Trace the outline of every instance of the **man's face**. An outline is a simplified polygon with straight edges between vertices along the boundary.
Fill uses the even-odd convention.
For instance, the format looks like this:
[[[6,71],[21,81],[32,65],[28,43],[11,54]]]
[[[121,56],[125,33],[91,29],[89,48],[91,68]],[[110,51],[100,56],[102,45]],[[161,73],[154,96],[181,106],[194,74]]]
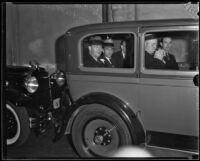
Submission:
[[[124,40],[121,46],[121,49],[123,53],[126,53],[126,42]]]
[[[149,54],[153,54],[155,51],[157,47],[157,39],[149,39],[151,40],[146,40],[145,43],[145,52],[146,50]]]
[[[101,54],[103,49],[102,50],[102,45],[98,44],[99,45],[93,45],[89,46],[89,50],[91,55],[97,59]]]
[[[111,58],[111,57],[113,53],[113,48],[108,46],[107,46],[105,47],[104,48],[104,53],[106,57]]]
[[[169,51],[172,45],[172,39],[170,37],[166,37],[164,38],[163,39],[163,43],[162,41],[161,45],[166,52],[170,52]]]

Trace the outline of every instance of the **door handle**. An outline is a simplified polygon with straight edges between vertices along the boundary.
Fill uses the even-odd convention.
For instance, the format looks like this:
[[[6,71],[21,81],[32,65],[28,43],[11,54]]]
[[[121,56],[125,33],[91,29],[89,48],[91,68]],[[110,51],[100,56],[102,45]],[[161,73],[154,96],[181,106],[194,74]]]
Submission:
[[[195,86],[199,86],[199,74],[198,74],[194,76],[193,81],[193,82]]]

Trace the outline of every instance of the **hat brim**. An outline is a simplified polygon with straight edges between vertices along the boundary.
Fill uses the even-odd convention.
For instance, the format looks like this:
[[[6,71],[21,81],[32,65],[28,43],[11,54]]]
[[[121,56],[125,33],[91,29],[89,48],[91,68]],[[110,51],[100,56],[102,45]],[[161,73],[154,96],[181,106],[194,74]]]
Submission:
[[[145,40],[157,39],[156,35],[152,34],[146,34],[145,36]]]
[[[104,47],[110,47],[114,48],[114,44],[112,43],[104,43]]]
[[[90,45],[102,45],[102,41],[100,40],[91,40],[90,43]]]

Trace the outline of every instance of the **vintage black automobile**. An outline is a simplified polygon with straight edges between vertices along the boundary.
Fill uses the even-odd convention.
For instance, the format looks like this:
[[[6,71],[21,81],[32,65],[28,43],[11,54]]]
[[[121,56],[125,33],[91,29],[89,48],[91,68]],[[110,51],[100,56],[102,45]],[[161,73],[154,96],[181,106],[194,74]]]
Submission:
[[[44,68],[38,66],[38,64],[33,61],[29,63],[32,66],[6,66],[6,117],[5,119],[7,124],[5,132],[6,132],[6,142],[7,146],[18,146],[23,144],[28,138],[31,132],[34,131],[36,135],[38,135],[46,131],[47,128],[55,127],[55,131],[59,129],[59,119],[61,119],[63,112],[67,107],[63,101],[61,108],[60,103],[62,101],[61,94],[63,90],[59,89],[65,84],[65,79],[61,72],[56,72],[50,75]]]

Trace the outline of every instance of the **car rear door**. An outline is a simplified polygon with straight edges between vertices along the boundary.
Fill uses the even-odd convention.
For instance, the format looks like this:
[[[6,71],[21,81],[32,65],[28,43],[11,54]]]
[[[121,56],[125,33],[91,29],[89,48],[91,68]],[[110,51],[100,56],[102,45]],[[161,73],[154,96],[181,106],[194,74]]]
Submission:
[[[139,101],[141,109],[141,117],[143,121],[145,128],[150,139],[149,144],[159,146],[182,149],[193,150],[197,149],[198,144],[199,118],[199,99],[198,93],[199,87],[195,85],[193,80],[195,76],[199,74],[198,63],[193,69],[187,66],[188,57],[193,53],[193,56],[194,61],[198,53],[197,47],[194,52],[188,46],[192,45],[185,40],[190,37],[191,32],[196,34],[196,39],[190,41],[195,41],[198,45],[198,26],[177,26],[175,27],[147,27],[140,30],[141,35],[140,38],[140,53],[141,57],[140,62],[141,62],[140,66],[141,70],[140,74]],[[170,34],[170,36],[174,37],[173,45],[174,51],[176,50],[177,54],[175,56],[179,65],[179,70],[148,69],[145,68],[145,47],[144,43],[145,39],[145,35],[151,33],[155,33],[161,36],[163,31],[163,35]],[[187,52],[180,46],[186,43]],[[184,35],[188,33],[188,37]],[[183,56],[185,59],[183,62]]]

